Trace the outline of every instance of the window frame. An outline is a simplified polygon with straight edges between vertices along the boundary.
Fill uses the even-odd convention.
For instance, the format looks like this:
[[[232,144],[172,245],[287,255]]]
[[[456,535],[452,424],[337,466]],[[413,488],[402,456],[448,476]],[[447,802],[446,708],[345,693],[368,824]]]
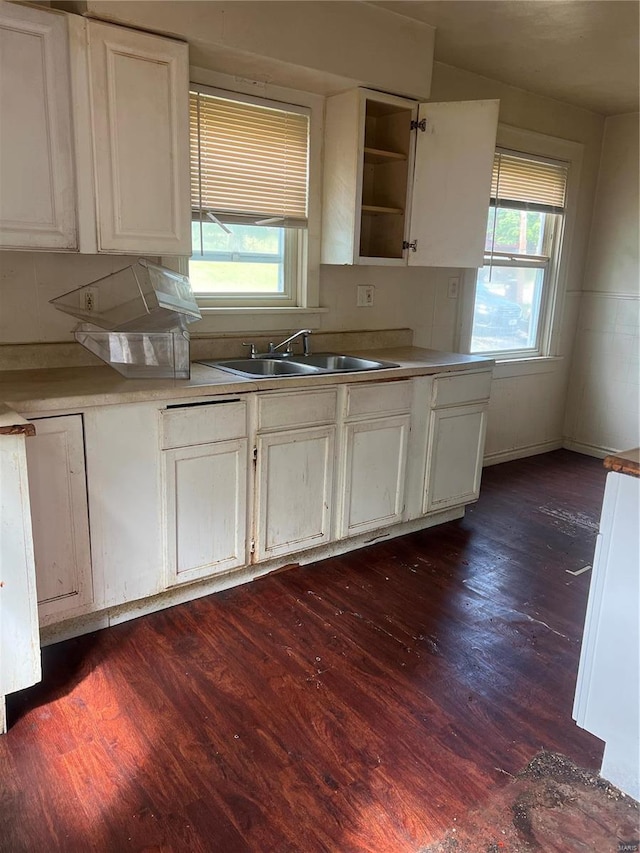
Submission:
[[[226,314],[229,319],[224,323],[228,331],[246,329],[246,320],[252,313],[260,325],[259,317],[277,313],[306,315],[307,326],[317,327],[320,320],[313,317],[327,311],[319,307],[319,301],[321,166],[320,154],[322,146],[324,98],[315,94],[233,77],[219,72],[190,68],[190,90],[210,92],[239,100],[307,113],[309,117],[308,225],[306,229],[283,229],[290,234],[285,246],[285,274],[288,278],[289,292],[257,296],[253,294],[214,295],[195,294],[204,319],[198,325],[203,334],[214,321],[212,315]],[[192,256],[166,259],[167,265],[188,275],[188,262]],[[233,320],[233,314],[239,315],[238,320]],[[207,315],[211,316],[211,323],[207,323]]]
[[[554,268],[554,273],[543,297],[544,306],[541,311],[544,315],[540,322],[540,346],[534,351],[529,349],[473,354],[495,359],[499,363],[521,364],[526,371],[525,365],[547,359],[556,359],[562,355],[562,332],[565,298],[567,292],[580,289],[579,281],[571,287],[570,275],[573,271],[571,261],[579,196],[581,188],[581,174],[584,148],[584,144],[499,123],[496,147],[550,160],[563,161],[569,164],[563,228],[555,241],[550,262]],[[470,353],[476,290],[477,268],[462,270],[462,286],[457,308],[457,325],[456,346],[459,351]]]

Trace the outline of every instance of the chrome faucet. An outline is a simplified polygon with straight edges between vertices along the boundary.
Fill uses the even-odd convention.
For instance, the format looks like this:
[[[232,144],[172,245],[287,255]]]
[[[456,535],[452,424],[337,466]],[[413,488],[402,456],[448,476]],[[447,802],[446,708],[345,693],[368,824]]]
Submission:
[[[307,329],[303,329],[298,331],[278,344],[274,344],[273,342],[269,342],[268,347],[268,353],[274,353],[279,349],[286,346],[285,353],[291,353],[291,343],[298,337],[302,336],[303,342],[303,354],[307,357],[310,353],[308,336],[312,334],[312,330]]]

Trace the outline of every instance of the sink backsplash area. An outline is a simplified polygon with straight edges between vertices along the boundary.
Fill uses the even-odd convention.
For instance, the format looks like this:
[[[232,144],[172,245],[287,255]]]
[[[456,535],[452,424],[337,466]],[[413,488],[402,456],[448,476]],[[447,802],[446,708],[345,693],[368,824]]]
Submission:
[[[102,361],[75,342],[46,343],[0,344],[0,371],[33,369],[104,366]],[[310,337],[311,352],[338,352],[408,346],[413,345],[413,331],[407,328],[361,331],[314,332]],[[267,333],[261,332],[255,336],[250,333],[215,337],[191,335],[191,360],[232,358],[246,356],[246,350],[241,344],[249,341],[255,343],[260,351],[265,351],[272,340],[281,340],[290,330],[284,329]]]

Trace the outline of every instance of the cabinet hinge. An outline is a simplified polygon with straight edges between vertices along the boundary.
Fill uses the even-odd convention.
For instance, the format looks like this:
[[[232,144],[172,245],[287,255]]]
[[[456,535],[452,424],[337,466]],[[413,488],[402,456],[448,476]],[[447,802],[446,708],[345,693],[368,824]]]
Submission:
[[[424,118],[419,121],[415,120],[411,121],[411,130],[419,130],[422,132],[426,132],[427,122],[426,118]]]
[[[251,539],[250,546],[250,553],[252,556],[255,552],[255,540],[253,539]]]
[[[254,463],[256,463],[257,459],[257,446],[254,446],[252,454],[252,458]]]
[[[411,242],[403,241],[402,247],[404,251],[408,249],[414,252],[417,252],[417,240],[415,240]]]

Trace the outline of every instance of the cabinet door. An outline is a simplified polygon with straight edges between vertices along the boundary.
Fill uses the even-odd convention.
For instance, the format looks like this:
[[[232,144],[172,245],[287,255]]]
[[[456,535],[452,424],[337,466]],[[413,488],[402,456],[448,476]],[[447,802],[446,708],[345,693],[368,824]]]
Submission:
[[[89,20],[89,55],[92,115],[95,161],[99,251],[107,252],[162,255],[191,253],[188,118],[188,46],[180,42]]]
[[[400,416],[346,424],[345,485],[340,534],[341,538],[401,522],[404,508],[406,455],[410,421],[410,414]]]
[[[93,596],[82,415],[35,419],[36,435],[27,441],[27,457],[40,624],[48,624],[90,609]]]
[[[169,585],[190,581],[241,566],[246,563],[246,517],[247,439],[240,439],[163,451],[164,473],[167,563]]]
[[[0,7],[0,113],[3,118],[0,124],[0,246],[24,249],[72,249],[77,247],[70,108],[71,100],[66,16],[59,13],[1,2]]]
[[[430,420],[423,509],[425,513],[474,501],[478,498],[479,493],[486,429],[487,404],[444,408],[432,412]]]
[[[410,240],[417,241],[416,250],[408,253],[409,265],[443,267],[479,267],[483,265],[485,239],[489,206],[491,179],[496,140],[499,102],[491,100],[420,105],[419,120],[426,119],[426,130],[417,134],[411,217]]]
[[[328,542],[330,537],[335,434],[335,425],[260,435],[257,441],[256,539],[255,544],[255,557],[257,561],[305,549]]]

